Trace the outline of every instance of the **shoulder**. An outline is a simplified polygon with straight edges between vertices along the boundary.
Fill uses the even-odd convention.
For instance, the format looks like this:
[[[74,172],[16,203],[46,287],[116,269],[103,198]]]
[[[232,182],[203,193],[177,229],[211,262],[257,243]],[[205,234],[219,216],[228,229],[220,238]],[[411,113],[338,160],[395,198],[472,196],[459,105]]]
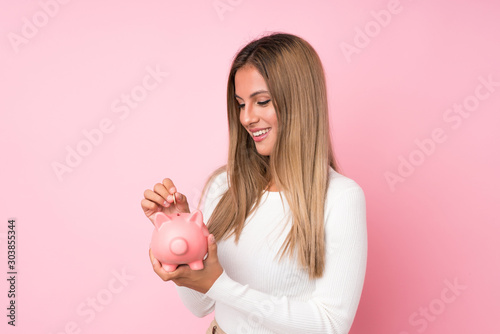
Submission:
[[[327,190],[326,200],[329,205],[335,202],[347,201],[356,202],[352,204],[364,205],[365,203],[364,191],[358,183],[352,179],[336,171],[330,167],[329,170],[329,184]]]
[[[328,195],[337,196],[347,191],[355,190],[362,191],[361,186],[357,182],[350,178],[336,171],[330,167],[329,170],[329,178]]]
[[[210,176],[207,181],[206,187],[207,191],[206,198],[214,198],[220,196],[228,190],[228,174],[224,166],[214,171]]]
[[[228,189],[227,182],[227,173],[225,168],[221,167],[211,173],[206,182],[203,190],[202,195],[198,204],[198,209],[201,209],[206,222],[207,222],[217,204],[224,194]]]
[[[210,185],[210,187],[217,188],[227,188],[228,186],[228,174],[226,170],[221,168],[220,168],[213,172],[213,173],[209,181]]]
[[[331,169],[329,172],[329,184],[325,204],[325,231],[332,239],[332,235],[342,239],[347,235],[352,237],[356,235],[363,239],[366,244],[366,204],[364,192],[360,185],[353,180]]]

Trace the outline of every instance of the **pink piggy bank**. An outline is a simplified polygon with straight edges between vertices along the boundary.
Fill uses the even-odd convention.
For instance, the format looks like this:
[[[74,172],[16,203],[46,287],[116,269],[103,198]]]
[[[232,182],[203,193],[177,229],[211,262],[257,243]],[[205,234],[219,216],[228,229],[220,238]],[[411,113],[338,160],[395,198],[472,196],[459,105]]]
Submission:
[[[154,221],[155,228],[152,235],[151,248],[153,254],[161,263],[163,268],[169,272],[173,271],[181,264],[188,264],[192,270],[200,270],[204,268],[203,263],[204,256],[207,254],[208,246],[207,238],[210,234],[204,223],[201,211],[197,210],[192,213],[177,213],[169,215],[159,212],[155,214]]]

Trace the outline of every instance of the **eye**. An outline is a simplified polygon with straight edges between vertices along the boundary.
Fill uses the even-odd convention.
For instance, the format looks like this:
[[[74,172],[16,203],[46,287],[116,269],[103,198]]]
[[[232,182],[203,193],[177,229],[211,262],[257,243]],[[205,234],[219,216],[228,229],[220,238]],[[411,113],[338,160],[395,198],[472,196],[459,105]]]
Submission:
[[[271,101],[269,98],[269,100],[258,102],[256,103],[261,106],[265,106]]]
[[[238,110],[239,109],[241,109],[245,107],[245,104],[244,103],[240,103],[240,99],[239,98],[235,98],[235,102],[236,102]]]

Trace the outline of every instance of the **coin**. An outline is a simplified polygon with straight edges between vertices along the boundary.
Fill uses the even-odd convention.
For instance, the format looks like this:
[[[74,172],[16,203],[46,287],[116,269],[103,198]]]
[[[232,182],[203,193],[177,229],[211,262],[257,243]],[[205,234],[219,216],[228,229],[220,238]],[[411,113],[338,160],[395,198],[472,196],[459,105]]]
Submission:
[[[175,206],[176,204],[176,200],[175,193],[171,196],[173,196],[173,202]]]

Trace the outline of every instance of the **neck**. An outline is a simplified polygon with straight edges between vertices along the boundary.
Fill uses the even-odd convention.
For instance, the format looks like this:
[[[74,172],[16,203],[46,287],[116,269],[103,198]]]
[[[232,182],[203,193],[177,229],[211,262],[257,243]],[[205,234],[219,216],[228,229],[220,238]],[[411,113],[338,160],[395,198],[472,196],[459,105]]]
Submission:
[[[270,192],[278,192],[279,190],[275,183],[272,180],[267,187],[266,190]]]

